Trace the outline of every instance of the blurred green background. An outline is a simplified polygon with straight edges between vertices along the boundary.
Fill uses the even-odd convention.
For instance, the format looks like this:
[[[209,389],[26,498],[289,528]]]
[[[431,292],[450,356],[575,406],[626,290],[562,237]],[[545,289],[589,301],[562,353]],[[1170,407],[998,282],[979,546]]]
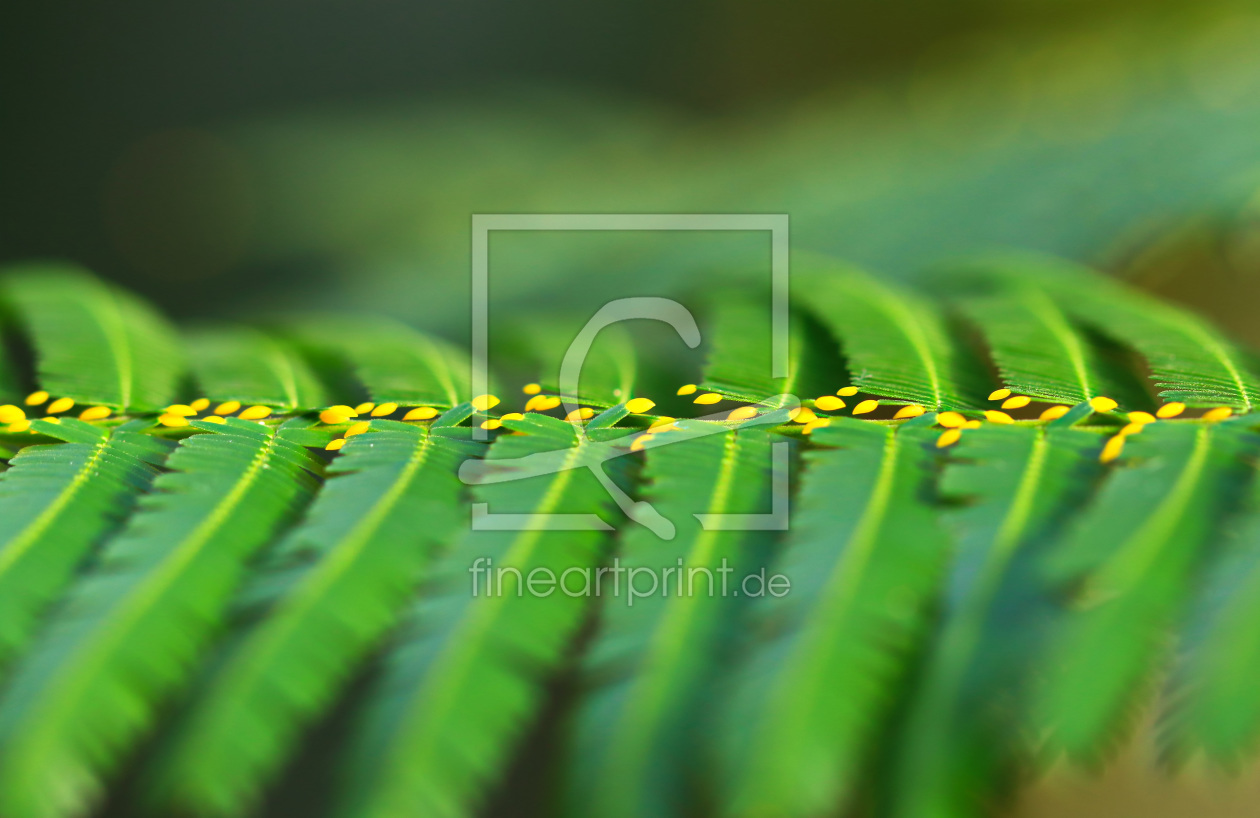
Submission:
[[[477,212],[773,212],[791,215],[794,248],[824,251],[897,277],[919,277],[952,256],[1008,246],[1052,252],[1103,266],[1206,310],[1248,341],[1260,342],[1248,314],[1256,299],[1256,193],[1260,186],[1260,11],[1254,3],[1051,0],[768,4],[752,2],[641,3],[609,7],[567,2],[272,2],[225,7],[212,4],[114,4],[70,10],[54,3],[12,7],[3,31],[4,188],[0,258],[70,257],[149,296],[178,318],[308,306],[386,311],[459,340],[467,328],[469,216]],[[607,297],[691,286],[717,268],[764,276],[769,241],[704,235],[496,235],[492,249],[494,310],[593,305]]]

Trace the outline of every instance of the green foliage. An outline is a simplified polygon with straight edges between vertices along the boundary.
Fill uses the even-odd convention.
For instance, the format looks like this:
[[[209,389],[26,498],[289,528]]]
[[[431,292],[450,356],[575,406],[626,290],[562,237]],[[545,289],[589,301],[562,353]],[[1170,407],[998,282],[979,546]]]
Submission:
[[[919,296],[854,271],[838,270],[829,274],[815,273],[798,286],[801,300],[839,340],[854,381],[864,392],[922,405],[932,411],[980,407],[983,399],[983,371],[967,364],[967,350],[952,337],[939,311]]]
[[[57,264],[31,264],[7,271],[0,279],[0,303],[12,309],[36,351],[37,374],[42,388],[59,397],[69,397],[80,403],[105,405],[117,410],[150,410],[170,404],[184,364],[180,345],[168,323],[139,298],[105,284],[78,268]]]
[[[289,410],[320,408],[329,403],[326,392],[306,362],[285,343],[256,330],[240,327],[219,327],[200,330],[189,335],[186,340],[191,368],[201,393],[216,401],[237,401],[250,405],[265,405]]]
[[[116,410],[86,422],[9,399],[0,438],[0,716],[0,813],[7,818],[67,818],[94,810],[228,816],[287,814],[297,791],[315,790],[300,811],[348,816],[474,815],[497,790],[511,804],[523,778],[540,781],[531,798],[542,814],[823,816],[854,809],[904,816],[986,814],[1020,780],[1065,753],[1073,760],[1107,760],[1137,709],[1155,707],[1168,732],[1167,757],[1239,764],[1256,749],[1260,712],[1246,684],[1260,666],[1255,468],[1257,416],[1187,415],[1134,430],[1086,402],[1103,394],[1140,409],[1145,361],[1165,397],[1246,410],[1255,394],[1250,359],[1200,320],[1100,278],[1007,258],[949,280],[942,301],[815,260],[795,284],[784,377],[777,377],[769,305],[740,293],[712,293],[702,309],[703,387],[746,405],[736,419],[663,421],[625,406],[683,371],[649,359],[615,326],[600,333],[572,403],[605,409],[582,424],[519,408],[515,388],[494,408],[475,409],[468,354],[398,323],[325,315],[175,335],[140,302],[76,271],[28,267],[3,278],[3,302],[32,345],[3,349],[4,370],[36,375],[31,387]],[[1018,395],[1077,405],[1063,418],[941,429],[945,409],[978,417],[996,373]],[[511,372],[547,385],[566,348],[564,331],[524,323]],[[850,383],[881,402],[922,404],[928,412],[908,421],[815,400],[816,422],[781,395],[827,395]],[[194,395],[272,407],[270,417],[162,416],[162,406]],[[355,419],[318,410],[365,399],[400,406]],[[791,582],[783,598],[747,590],[746,575]],[[630,570],[641,594],[651,568],[657,592],[629,599]],[[1167,701],[1151,698],[1167,668]]]
[[[0,812],[17,818],[77,813],[99,795],[102,777],[113,771],[125,749],[152,724],[157,704],[180,687],[215,626],[248,557],[261,546],[306,502],[315,487],[311,473],[321,470],[304,450],[254,422],[231,420],[222,427],[204,423],[207,433],[188,437],[169,458],[169,467],[127,528],[106,546],[98,562],[59,608],[40,641],[20,665],[0,700],[0,752],[7,761],[0,770]]]
[[[821,447],[808,452],[795,518],[785,551],[773,569],[794,580],[790,595],[758,599],[747,612],[751,641],[731,681],[731,700],[712,742],[721,762],[721,798],[727,815],[754,816],[775,812],[785,816],[821,815],[846,802],[857,788],[868,753],[896,700],[896,693],[923,632],[950,546],[930,501],[938,456],[929,441],[936,436],[922,428],[895,429],[848,419],[816,432],[813,442]]]

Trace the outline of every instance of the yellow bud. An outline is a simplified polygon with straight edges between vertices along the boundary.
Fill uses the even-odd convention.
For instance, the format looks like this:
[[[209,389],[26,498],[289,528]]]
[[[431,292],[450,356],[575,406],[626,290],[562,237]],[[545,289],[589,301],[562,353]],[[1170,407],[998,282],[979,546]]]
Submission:
[[[944,448],[954,444],[961,438],[962,430],[959,428],[948,428],[937,438],[936,445],[937,448]]]
[[[831,423],[831,418],[820,418],[805,425],[802,429],[802,434],[807,435],[811,435],[816,429],[828,427]]]
[[[539,402],[538,411],[548,411],[556,408],[561,405],[562,401],[559,396],[550,396]]]
[[[648,412],[655,407],[655,402],[647,398],[634,398],[625,403],[625,407],[627,411],[633,414],[640,414]]]
[[[525,395],[538,395],[541,391],[541,385],[537,383],[529,383],[524,386],[522,390]]]
[[[789,411],[789,419],[800,424],[806,424],[818,419],[817,416],[810,407],[803,406]]]
[[[64,397],[56,400],[49,404],[46,410],[48,414],[57,414],[62,413],[72,408],[75,402],[71,398]]]
[[[480,428],[484,430],[494,430],[499,429],[502,425],[502,421],[499,419],[488,419],[480,423]]]
[[[643,449],[647,443],[654,439],[654,436],[650,434],[644,434],[639,436],[631,443],[630,450],[632,452],[637,452]]]
[[[502,421],[514,420],[515,421],[524,420],[524,414],[517,412],[511,412],[503,415],[500,419]]]
[[[1115,410],[1118,406],[1117,402],[1108,397],[1098,396],[1090,399],[1089,403],[1094,412],[1105,413]]]
[[[188,417],[196,415],[198,411],[187,405],[176,404],[166,407],[163,413]]]
[[[398,407],[397,403],[390,402],[381,404],[370,410],[371,417],[385,417],[397,411]]]
[[[723,398],[722,394],[710,392],[701,394],[694,399],[694,404],[709,405],[719,403]]]
[[[1122,427],[1118,434],[1124,436],[1140,433],[1144,429],[1146,424],[1131,422]]]
[[[675,418],[662,416],[662,417],[656,419],[649,427],[648,432],[655,432],[660,431],[670,426],[675,422]]]
[[[15,434],[25,432],[31,430],[31,421],[26,419],[21,419],[8,425],[6,432]]]
[[[752,406],[743,406],[733,410],[728,414],[727,421],[741,421],[750,419],[756,417],[758,413],[756,407]]]
[[[32,393],[27,396],[24,403],[28,406],[39,406],[46,402],[49,398],[49,392],[41,390]]]
[[[241,419],[248,420],[260,420],[268,417],[273,413],[270,407],[259,405],[255,405],[244,410],[237,416]]]
[[[434,407],[417,407],[407,412],[404,416],[403,420],[407,421],[424,420],[428,420],[436,417],[439,413]]]
[[[232,414],[241,409],[242,404],[238,401],[229,401],[219,404],[214,410],[215,414],[223,416]]]
[[[815,401],[815,408],[825,411],[836,411],[845,407],[846,403],[839,397],[828,395],[818,397]]]
[[[1027,396],[1012,396],[1004,401],[1002,404],[1002,409],[1016,409],[1026,407],[1032,400]]]
[[[343,438],[338,438],[329,442],[324,448],[328,451],[337,451],[344,447],[347,441]]]
[[[982,424],[981,421],[972,419],[974,420],[967,420],[960,429],[976,429],[981,428]]]
[[[79,419],[85,421],[92,421],[106,419],[113,413],[109,407],[101,406],[95,406],[86,409],[79,414]]]
[[[1000,388],[990,393],[987,400],[996,401],[1004,400],[1012,394],[1011,390],[1006,388]]]
[[[354,407],[356,414],[363,414],[370,413],[375,407],[375,403],[369,401],[361,403]]]
[[[959,413],[952,411],[947,411],[937,414],[936,423],[945,428],[960,428],[968,421],[965,417]]]
[[[985,417],[989,422],[997,424],[1012,424],[1014,421],[1009,415],[1002,411],[988,410],[984,412]]]
[[[1107,463],[1115,460],[1121,453],[1123,449],[1125,441],[1125,435],[1116,435],[1108,440],[1103,449],[1100,455],[1100,462]]]
[[[1128,420],[1132,423],[1147,424],[1156,422],[1156,418],[1152,414],[1142,411],[1132,411],[1127,413]]]
[[[358,414],[353,408],[345,405],[334,405],[321,411],[319,417],[321,422],[327,425],[340,425]]]
[[[368,431],[370,427],[370,421],[361,421],[350,425],[344,434],[346,438],[364,433]]]
[[[853,410],[853,414],[857,415],[869,413],[875,410],[879,405],[879,401],[874,399],[868,399],[860,402]]]
[[[210,399],[202,397],[193,401],[189,406],[197,412],[202,412],[210,406]]]
[[[1217,407],[1206,411],[1202,417],[1203,421],[1215,422],[1224,420],[1232,416],[1233,410],[1229,407]]]
[[[1070,411],[1070,407],[1063,405],[1056,405],[1048,408],[1040,414],[1039,419],[1045,421],[1051,421],[1064,416]]]
[[[216,415],[212,415],[201,419],[201,422],[209,423],[217,425],[224,425],[227,423],[226,418]]]
[[[594,410],[588,407],[581,407],[572,411],[567,414],[565,419],[570,422],[575,422],[579,420],[587,420],[594,416]]]
[[[18,422],[26,419],[25,411],[14,405],[9,404],[7,405],[0,405],[0,424],[9,424]]]
[[[682,386],[678,389],[676,394],[680,396],[690,395],[697,391],[697,386],[694,384],[687,384]]]
[[[859,388],[856,386],[847,386],[840,389],[836,392],[837,395],[843,397],[849,397],[855,395],[859,392]]]
[[[496,406],[500,403],[500,398],[490,394],[484,394],[476,397],[472,399],[471,404],[476,411],[484,412]]]
[[[55,424],[61,424],[61,417],[47,417],[42,419],[43,420],[48,423]]]
[[[176,428],[188,426],[189,422],[185,416],[169,414],[163,414],[158,419],[158,423],[165,427]]]
[[[1173,418],[1183,413],[1186,407],[1184,403],[1178,402],[1171,402],[1159,408],[1156,413],[1157,417],[1162,419]]]
[[[894,419],[906,419],[921,416],[926,412],[925,408],[919,405],[907,405],[898,410],[894,416]]]

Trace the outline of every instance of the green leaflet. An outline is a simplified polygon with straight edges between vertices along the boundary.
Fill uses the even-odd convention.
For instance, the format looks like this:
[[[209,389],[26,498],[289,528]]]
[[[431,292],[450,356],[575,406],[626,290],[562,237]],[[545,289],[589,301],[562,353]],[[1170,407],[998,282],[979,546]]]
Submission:
[[[898,735],[888,791],[894,817],[979,815],[1004,776],[1009,780],[1022,749],[1008,729],[1026,693],[1026,674],[1053,613],[1047,589],[1033,571],[1038,552],[1094,490],[1100,472],[1097,434],[1076,430],[990,425],[963,435],[942,478],[941,493],[960,504],[948,516],[960,543],[951,569],[941,620],[934,633]]]
[[[1114,280],[1066,262],[1030,256],[985,261],[976,265],[990,275],[1037,282],[1069,313],[1096,328],[1101,333],[1138,351],[1150,365],[1151,378],[1164,401],[1182,401],[1192,406],[1228,405],[1248,413],[1260,406],[1260,381],[1254,360],[1237,348],[1198,316],[1126,286]]]
[[[306,362],[285,343],[257,330],[236,326],[201,329],[186,336],[190,365],[201,392],[216,402],[233,400],[248,405],[264,405],[288,410],[321,408],[329,404],[328,396]]]
[[[182,374],[184,362],[178,339],[164,319],[138,297],[105,284],[81,269],[66,264],[26,264],[10,269],[0,279],[0,302],[7,302],[30,337],[36,356],[39,386],[56,397],[70,397],[79,403],[106,405],[117,411],[158,409],[173,401],[177,378]]]
[[[358,319],[335,315],[321,315],[288,322],[281,326],[282,333],[296,341],[319,367],[336,370],[347,367],[376,403],[391,402],[406,406],[454,407],[471,397],[470,373],[471,367],[467,353],[397,322],[382,318]]]
[[[501,772],[515,741],[541,705],[544,681],[559,665],[591,602],[581,591],[580,572],[595,568],[602,556],[607,535],[597,530],[546,530],[535,527],[522,530],[472,530],[438,563],[414,608],[409,623],[363,713],[347,768],[350,776],[339,814],[360,818],[413,814],[472,815],[491,780]],[[500,436],[490,448],[482,484],[474,487],[474,497],[491,514],[593,513],[608,509],[608,494],[584,466],[598,468],[613,451],[607,443],[577,442],[573,424],[533,414],[505,425],[524,434]],[[553,587],[547,597],[524,593],[520,583],[537,570],[567,582],[568,593]],[[504,481],[496,480],[531,462],[549,462],[558,470]],[[487,575],[472,571],[480,566],[492,571],[493,589],[487,587]],[[615,476],[619,461],[604,463]],[[543,458],[513,464],[514,458]]]
[[[121,760],[124,750],[151,727],[157,704],[181,686],[218,621],[248,557],[277,531],[315,490],[310,472],[320,468],[305,451],[256,423],[229,418],[225,425],[197,424],[209,433],[187,437],[169,459],[168,467],[126,528],[108,543],[94,568],[72,591],[36,645],[19,666],[0,700],[0,812],[8,818],[40,818],[78,814],[99,797],[103,780]]]
[[[955,303],[980,331],[998,368],[1003,385],[1016,393],[1051,402],[1078,404],[1099,396],[1111,397],[1128,409],[1146,409],[1150,401],[1135,383],[1134,378],[1072,323],[1061,307],[1041,289],[1025,282],[1000,288],[996,293],[960,299]]]
[[[833,393],[847,376],[825,331],[804,313],[792,315],[786,330],[786,376],[775,377],[773,324],[770,298],[755,300],[726,295],[715,298],[708,316],[704,341],[707,354],[702,387],[740,401],[759,402],[784,394],[801,395]],[[767,404],[775,408],[781,404],[772,402]]]
[[[0,664],[22,649],[33,633],[40,615],[70,581],[75,570],[92,548],[128,515],[137,496],[147,490],[171,446],[166,441],[123,430],[110,435],[107,431],[73,419],[63,419],[59,425],[41,424],[43,432],[72,442],[22,448],[0,480]]]
[[[955,341],[939,311],[917,295],[852,270],[838,270],[806,276],[796,286],[800,301],[809,308],[840,342],[854,380],[863,392],[895,400],[919,404],[932,411],[978,408],[983,404],[983,367],[972,360],[967,349]]]
[[[1164,725],[1171,754],[1179,760],[1191,758],[1198,751],[1230,770],[1254,754],[1260,729],[1260,701],[1255,694],[1255,680],[1260,668],[1260,482],[1253,473],[1246,503],[1224,529],[1222,546],[1198,593],[1182,635],[1181,659],[1170,685],[1173,708]]]
[[[720,763],[719,791],[725,816],[811,816],[831,813],[851,795],[862,763],[890,707],[924,625],[928,607],[949,550],[944,531],[939,525],[931,486],[938,457],[931,429],[890,427],[840,417],[812,434],[812,443],[823,447],[806,452],[803,480],[783,561],[773,567],[792,581],[791,593],[782,599],[759,598],[748,611],[753,640],[730,680],[731,694],[711,743]]]
[[[686,432],[671,432],[649,447],[647,457],[648,498],[677,529],[674,538],[666,541],[644,527],[628,530],[616,565],[626,569],[624,593],[605,600],[601,628],[582,665],[590,687],[577,715],[570,798],[574,814],[612,816],[667,815],[685,812],[683,771],[698,742],[688,715],[703,705],[724,645],[730,643],[730,617],[747,597],[737,585],[764,555],[756,545],[766,537],[762,532],[702,527],[696,515],[767,513],[770,507],[771,438],[762,430],[747,429],[688,438]],[[636,599],[630,596],[632,587],[641,590],[645,569],[670,591]]]
[[[177,724],[155,787],[188,813],[240,815],[291,750],[302,726],[327,707],[365,656],[395,620],[434,550],[445,543],[468,518],[460,503],[461,485],[456,475],[460,462],[479,453],[480,445],[451,438],[455,430],[438,428],[431,434],[422,427],[377,420],[371,433],[353,437],[328,469],[332,476],[304,519],[259,570],[244,598],[252,609],[232,645],[198,693],[191,709]]]
[[[1072,612],[1060,626],[1043,658],[1045,678],[1032,704],[1037,727],[1049,730],[1048,748],[1064,750],[1074,758],[1095,758],[1125,725],[1126,709],[1135,703],[1145,676],[1159,656],[1165,630],[1178,613],[1206,538],[1227,506],[1232,489],[1240,485],[1241,453],[1251,446],[1247,436],[1235,427],[1188,423],[1156,423],[1127,441],[1124,459],[1046,561],[1050,579],[1071,592]]]

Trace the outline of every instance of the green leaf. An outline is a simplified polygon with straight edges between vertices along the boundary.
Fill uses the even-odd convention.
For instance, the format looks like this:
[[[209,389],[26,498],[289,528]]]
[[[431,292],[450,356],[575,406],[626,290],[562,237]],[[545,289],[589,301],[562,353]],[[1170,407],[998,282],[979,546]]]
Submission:
[[[34,818],[78,814],[100,797],[104,778],[116,768],[128,747],[152,726],[158,704],[181,687],[199,653],[222,618],[224,608],[249,556],[275,533],[315,490],[310,472],[320,468],[306,452],[259,424],[230,418],[225,425],[199,424],[209,433],[186,437],[167,462],[171,471],[161,476],[126,528],[108,544],[91,572],[75,587],[0,698],[0,812],[9,818]]]
[[[1256,698],[1254,681],[1260,671],[1260,482],[1253,473],[1248,500],[1226,527],[1221,548],[1200,588],[1184,629],[1181,660],[1170,684],[1174,708],[1164,724],[1170,752],[1179,760],[1191,758],[1196,751],[1203,751],[1208,758],[1233,770],[1255,753],[1260,732],[1260,699]]]
[[[1129,409],[1148,408],[1149,400],[1134,383],[1134,378],[1071,321],[1062,308],[1041,289],[1026,281],[1002,287],[997,293],[962,299],[955,302],[981,332],[1000,373],[1002,384],[1014,392],[1044,401],[1076,405],[1099,396],[1110,397]]]
[[[1019,256],[980,263],[980,268],[999,275],[1034,280],[1051,293],[1067,312],[1095,327],[1101,333],[1138,351],[1149,364],[1152,380],[1164,401],[1180,401],[1192,406],[1226,405],[1248,412],[1260,407],[1260,381],[1254,359],[1237,348],[1200,317],[1081,267],[1051,259]]]
[[[846,376],[827,333],[803,312],[793,313],[786,328],[786,374],[775,378],[773,325],[770,298],[756,300],[728,295],[714,299],[707,317],[704,341],[707,353],[703,383],[704,390],[720,393],[732,399],[753,403],[761,402],[780,395],[829,394],[835,391]]]
[[[470,375],[471,367],[468,354],[438,339],[427,336],[403,324],[382,318],[360,319],[334,315],[313,316],[284,323],[280,328],[317,362],[330,362],[334,368],[347,367],[376,403],[397,403],[403,406],[454,407],[471,397]]]
[[[703,705],[709,685],[717,681],[718,660],[732,636],[731,617],[748,598],[738,585],[755,566],[765,533],[738,527],[728,530],[716,519],[703,526],[698,515],[769,513],[772,453],[769,435],[759,429],[747,429],[717,434],[670,432],[647,449],[648,498],[676,528],[673,539],[663,539],[646,527],[629,530],[614,568],[625,568],[625,594],[606,595],[601,628],[582,666],[589,688],[577,715],[571,796],[577,814],[616,816],[676,814],[685,808],[683,772],[699,741],[687,716]],[[645,597],[631,596],[643,592],[644,576],[656,579]],[[673,579],[664,569],[679,572]]]
[[[923,406],[931,412],[982,407],[984,371],[963,346],[956,343],[940,312],[916,294],[852,270],[834,270],[828,273],[801,276],[796,288],[800,301],[809,308],[840,342],[854,380],[862,392]]]
[[[113,434],[73,419],[66,419],[49,431],[73,442],[32,446],[22,449],[0,479],[0,664],[22,649],[31,637],[40,615],[72,579],[77,566],[107,534],[128,515],[138,495],[147,490],[171,446],[166,441],[122,430]]]
[[[1166,629],[1177,615],[1204,543],[1227,506],[1231,488],[1240,485],[1241,453],[1251,446],[1237,428],[1188,423],[1156,423],[1128,439],[1123,460],[1047,561],[1048,576],[1070,593],[1071,615],[1063,622],[1043,658],[1045,682],[1037,692],[1032,711],[1038,727],[1049,730],[1048,748],[1062,750],[1075,758],[1097,758],[1125,726],[1147,673],[1160,655]]]
[[[590,606],[577,578],[600,562],[607,538],[603,531],[522,527],[518,530],[473,529],[438,564],[410,615],[408,625],[369,701],[353,743],[349,782],[339,813],[356,818],[410,814],[471,815],[505,764],[518,736],[540,706],[547,677],[557,668]],[[492,446],[474,495],[490,514],[596,513],[608,509],[608,494],[585,466],[598,469],[615,451],[606,444],[578,440],[573,424],[536,414],[507,424],[520,434],[501,436]],[[570,583],[541,597],[524,590],[521,582],[548,576]],[[533,477],[528,470],[530,464],[551,464]],[[493,571],[490,587],[485,573],[472,573],[478,566]]]
[[[935,431],[921,428],[901,428],[840,418],[811,435],[818,448],[806,453],[802,486],[783,560],[773,568],[792,580],[790,595],[758,599],[748,613],[754,640],[733,675],[729,705],[723,709],[713,744],[721,762],[720,793],[726,815],[829,815],[852,794],[866,757],[895,700],[894,695],[919,642],[950,546],[934,506]]]
[[[175,728],[172,744],[165,750],[156,786],[165,798],[190,813],[234,815],[242,813],[291,750],[301,728],[328,705],[399,614],[435,549],[444,544],[467,518],[460,505],[461,485],[455,474],[461,461],[478,453],[479,446],[428,433],[423,427],[377,420],[371,432],[351,438],[329,468],[331,478],[305,518],[257,572],[242,599],[249,605],[234,641]]]
[[[36,356],[39,386],[56,397],[69,397],[79,403],[106,405],[118,411],[159,409],[171,403],[185,362],[177,337],[166,321],[141,299],[104,283],[84,271],[69,265],[46,263],[9,268],[0,281],[0,301],[7,301],[30,337]]]
[[[1087,502],[1100,472],[1097,434],[1069,429],[989,425],[966,433],[950,454],[958,458],[943,473],[941,492],[957,505],[949,517],[960,544],[951,571],[941,617],[914,688],[896,741],[889,794],[893,816],[979,815],[979,805],[992,799],[992,790],[1011,777],[1022,750],[1010,728],[1026,694],[1027,672],[1053,613],[1048,588],[1035,576],[1035,560],[1076,508]]]
[[[289,410],[318,408],[328,405],[329,401],[324,389],[306,362],[285,343],[259,331],[243,327],[217,327],[200,330],[186,335],[190,365],[202,393],[216,401],[238,401],[247,405],[264,405]]]

